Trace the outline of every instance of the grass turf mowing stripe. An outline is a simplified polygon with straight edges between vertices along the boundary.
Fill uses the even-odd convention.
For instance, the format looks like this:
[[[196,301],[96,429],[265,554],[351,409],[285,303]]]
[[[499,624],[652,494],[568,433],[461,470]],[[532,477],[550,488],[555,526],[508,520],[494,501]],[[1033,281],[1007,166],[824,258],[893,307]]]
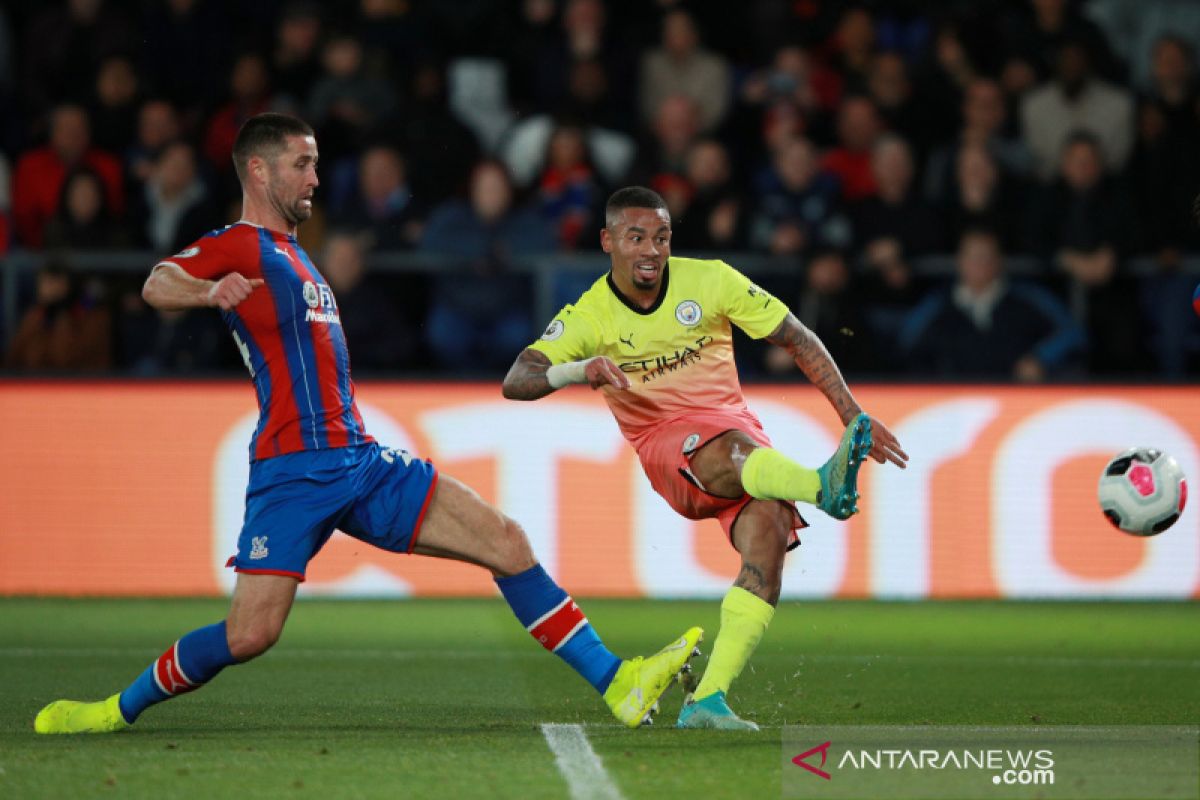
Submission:
[[[624,800],[588,740],[580,724],[564,724],[542,723],[541,731],[550,749],[555,755],[556,765],[566,781],[572,800]]]
[[[806,661],[821,663],[858,663],[889,662],[919,664],[969,665],[978,663],[1072,669],[1081,667],[1110,668],[1155,668],[1200,670],[1200,660],[1190,659],[1087,657],[1072,657],[1040,655],[977,656],[969,655],[928,655],[800,652],[796,654],[760,653],[754,656],[758,661],[787,660],[801,665]],[[434,652],[419,650],[388,650],[369,648],[293,648],[282,645],[268,654],[273,658],[322,658],[420,660],[434,659],[539,660],[545,657],[541,651],[519,652],[504,652],[440,649]],[[159,652],[151,648],[59,647],[0,647],[0,658],[63,657],[152,657]]]

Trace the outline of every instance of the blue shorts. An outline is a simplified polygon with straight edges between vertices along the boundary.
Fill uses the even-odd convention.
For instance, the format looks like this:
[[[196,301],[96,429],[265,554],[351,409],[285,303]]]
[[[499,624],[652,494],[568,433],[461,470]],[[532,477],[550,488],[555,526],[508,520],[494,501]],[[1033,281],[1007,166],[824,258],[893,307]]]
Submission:
[[[243,527],[239,536],[237,554],[227,563],[239,572],[292,576],[304,581],[307,563],[316,555],[336,529],[362,541],[388,551],[412,553],[437,482],[437,472],[431,463],[415,458],[406,451],[387,449],[374,442],[356,446],[292,453],[252,462]]]

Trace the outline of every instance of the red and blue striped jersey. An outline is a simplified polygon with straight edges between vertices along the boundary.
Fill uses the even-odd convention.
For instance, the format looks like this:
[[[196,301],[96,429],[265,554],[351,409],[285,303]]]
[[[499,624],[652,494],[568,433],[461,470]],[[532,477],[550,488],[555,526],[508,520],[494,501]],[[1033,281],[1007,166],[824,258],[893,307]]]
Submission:
[[[334,294],[294,237],[243,221],[208,234],[163,263],[174,264],[198,279],[216,280],[235,271],[250,279],[260,278],[266,282],[230,312],[222,312],[256,387],[260,418],[250,444],[251,461],[299,451],[341,447],[371,442],[356,406],[347,347]]]

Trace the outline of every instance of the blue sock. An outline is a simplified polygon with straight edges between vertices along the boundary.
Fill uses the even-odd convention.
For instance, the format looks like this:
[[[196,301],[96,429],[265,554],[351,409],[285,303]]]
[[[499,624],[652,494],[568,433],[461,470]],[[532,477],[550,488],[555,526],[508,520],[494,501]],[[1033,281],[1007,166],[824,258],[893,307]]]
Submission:
[[[608,688],[622,661],[608,650],[582,612],[566,592],[537,564],[526,571],[513,576],[496,578],[495,582],[521,624],[546,648],[560,657],[602,694]]]
[[[149,706],[195,689],[212,679],[225,667],[236,663],[229,649],[226,634],[226,622],[222,621],[190,632],[181,638],[157,659],[120,695],[119,706],[125,721],[131,724]]]

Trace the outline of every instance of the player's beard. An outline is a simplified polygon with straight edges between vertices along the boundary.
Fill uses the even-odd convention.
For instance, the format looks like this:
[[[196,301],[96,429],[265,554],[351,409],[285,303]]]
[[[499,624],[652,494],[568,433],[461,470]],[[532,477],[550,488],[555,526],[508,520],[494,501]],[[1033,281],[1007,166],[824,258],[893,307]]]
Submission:
[[[634,287],[640,291],[652,291],[658,289],[661,283],[663,266],[659,265],[653,279],[646,279],[639,276],[635,264],[630,270],[631,281]]]
[[[311,206],[305,207],[302,203],[303,200],[309,198],[297,198],[289,204],[284,203],[281,198],[275,197],[274,202],[276,209],[288,224],[294,226],[310,218],[312,214],[312,210]]]
[[[297,197],[289,203],[284,200],[284,193],[272,187],[270,195],[272,205],[279,214],[288,225],[295,226],[311,217],[312,213],[311,198]],[[310,204],[306,208],[303,204],[303,200],[309,200]]]

